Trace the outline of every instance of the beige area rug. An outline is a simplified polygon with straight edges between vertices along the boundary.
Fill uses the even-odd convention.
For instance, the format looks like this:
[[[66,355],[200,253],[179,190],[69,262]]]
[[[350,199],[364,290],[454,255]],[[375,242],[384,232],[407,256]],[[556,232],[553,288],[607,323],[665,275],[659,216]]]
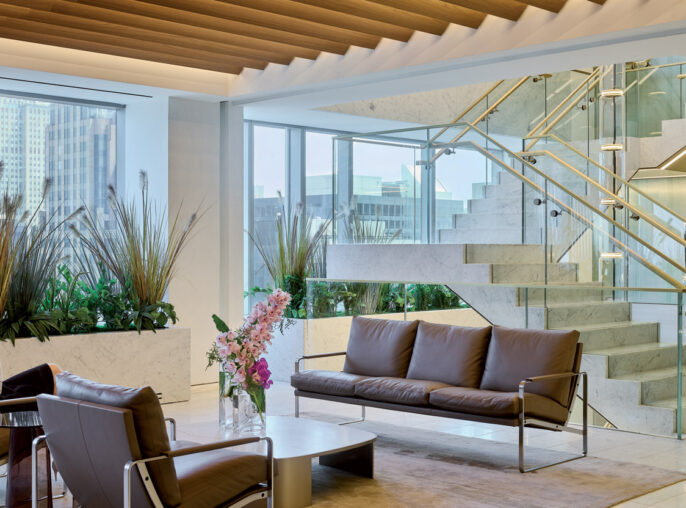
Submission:
[[[517,443],[503,443],[375,422],[364,422],[354,426],[379,435],[375,445],[375,479],[366,479],[313,463],[313,506],[318,508],[457,507],[520,507],[524,508],[547,507],[607,507],[686,479],[684,474],[648,466],[589,457],[526,474],[519,473],[516,465]],[[571,456],[560,452],[528,448],[527,464],[537,464]],[[325,415],[310,413],[306,417],[328,421],[334,421]]]

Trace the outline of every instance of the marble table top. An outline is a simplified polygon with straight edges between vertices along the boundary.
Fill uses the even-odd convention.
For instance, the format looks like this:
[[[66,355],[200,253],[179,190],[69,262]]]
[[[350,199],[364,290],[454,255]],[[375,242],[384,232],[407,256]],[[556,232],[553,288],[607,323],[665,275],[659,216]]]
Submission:
[[[340,425],[304,418],[297,418],[289,416],[266,416],[266,430],[258,435],[269,437],[273,440],[274,449],[273,455],[276,460],[304,457],[316,457],[326,454],[334,453],[358,447],[373,442],[377,436],[373,433],[357,429],[349,425]],[[258,434],[243,434],[235,433],[230,427],[222,429],[218,424],[194,426],[194,431],[202,433],[202,441],[206,442],[235,439]]]

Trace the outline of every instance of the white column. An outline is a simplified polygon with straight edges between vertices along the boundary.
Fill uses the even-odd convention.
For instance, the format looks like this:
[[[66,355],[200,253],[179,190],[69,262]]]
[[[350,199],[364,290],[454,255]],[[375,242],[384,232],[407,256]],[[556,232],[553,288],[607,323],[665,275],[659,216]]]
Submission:
[[[244,118],[242,106],[236,106],[224,101],[221,105],[220,136],[219,221],[220,231],[219,238],[220,268],[219,272],[220,294],[219,306],[221,314],[230,326],[240,326],[244,313],[243,295],[244,285],[244,247],[246,240],[244,229],[244,207],[246,196],[244,185]]]

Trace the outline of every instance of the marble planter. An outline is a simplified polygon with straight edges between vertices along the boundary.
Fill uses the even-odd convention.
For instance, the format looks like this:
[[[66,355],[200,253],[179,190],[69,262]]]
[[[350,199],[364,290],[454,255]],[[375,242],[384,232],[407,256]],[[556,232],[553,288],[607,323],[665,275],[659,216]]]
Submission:
[[[162,403],[184,401],[190,399],[190,329],[173,327],[161,330],[138,332],[134,331],[55,336],[46,342],[40,342],[34,338],[17,339],[14,346],[9,342],[0,342],[0,377],[5,378],[41,363],[54,363],[67,370],[82,377],[105,383],[133,387],[149,385],[160,394]]]

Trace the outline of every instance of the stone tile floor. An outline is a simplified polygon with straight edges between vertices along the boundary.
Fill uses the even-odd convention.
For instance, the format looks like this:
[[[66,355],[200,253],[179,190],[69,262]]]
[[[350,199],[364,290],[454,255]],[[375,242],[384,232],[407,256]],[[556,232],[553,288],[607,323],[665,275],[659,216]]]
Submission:
[[[589,432],[589,454],[598,457],[648,465],[686,472],[686,442],[669,438],[649,436],[607,429],[591,428]],[[517,438],[517,429],[497,426],[367,408],[367,419],[483,439],[515,443]],[[177,419],[177,439],[198,440],[198,436],[193,431],[194,424],[210,423],[218,420],[217,384],[193,386],[191,400],[187,402],[163,405],[165,415]],[[663,508],[686,507],[686,482],[682,482],[618,505],[623,508],[643,508],[648,507]],[[527,434],[527,445],[573,451],[580,451],[580,436],[534,429],[528,429]],[[280,415],[292,415],[294,408],[292,389],[286,383],[277,383],[268,391],[267,408],[269,414]],[[351,406],[310,399],[301,399],[301,411],[325,413],[334,416],[340,416],[342,420],[358,417],[359,409]],[[70,498],[55,502],[55,508],[71,506]]]
[[[669,438],[649,436],[607,429],[591,428],[589,432],[589,454],[598,457],[648,465],[686,472],[686,442]],[[422,428],[464,436],[515,443],[517,438],[517,429],[484,424],[368,408],[367,419],[381,421],[398,425]],[[165,415],[176,418],[178,427],[178,439],[194,439],[193,435],[184,432],[184,427],[192,428],[193,424],[211,422],[218,418],[217,385],[193,386],[191,401],[163,406]],[[686,482],[682,482],[618,505],[623,508],[654,507],[664,508],[677,507],[686,507]],[[534,429],[527,429],[527,445],[573,451],[580,451],[580,436]],[[268,391],[267,413],[278,415],[293,415],[294,401],[291,387],[284,383],[277,383]],[[355,407],[311,399],[301,399],[301,411],[325,413],[347,419],[357,418],[359,409]]]

